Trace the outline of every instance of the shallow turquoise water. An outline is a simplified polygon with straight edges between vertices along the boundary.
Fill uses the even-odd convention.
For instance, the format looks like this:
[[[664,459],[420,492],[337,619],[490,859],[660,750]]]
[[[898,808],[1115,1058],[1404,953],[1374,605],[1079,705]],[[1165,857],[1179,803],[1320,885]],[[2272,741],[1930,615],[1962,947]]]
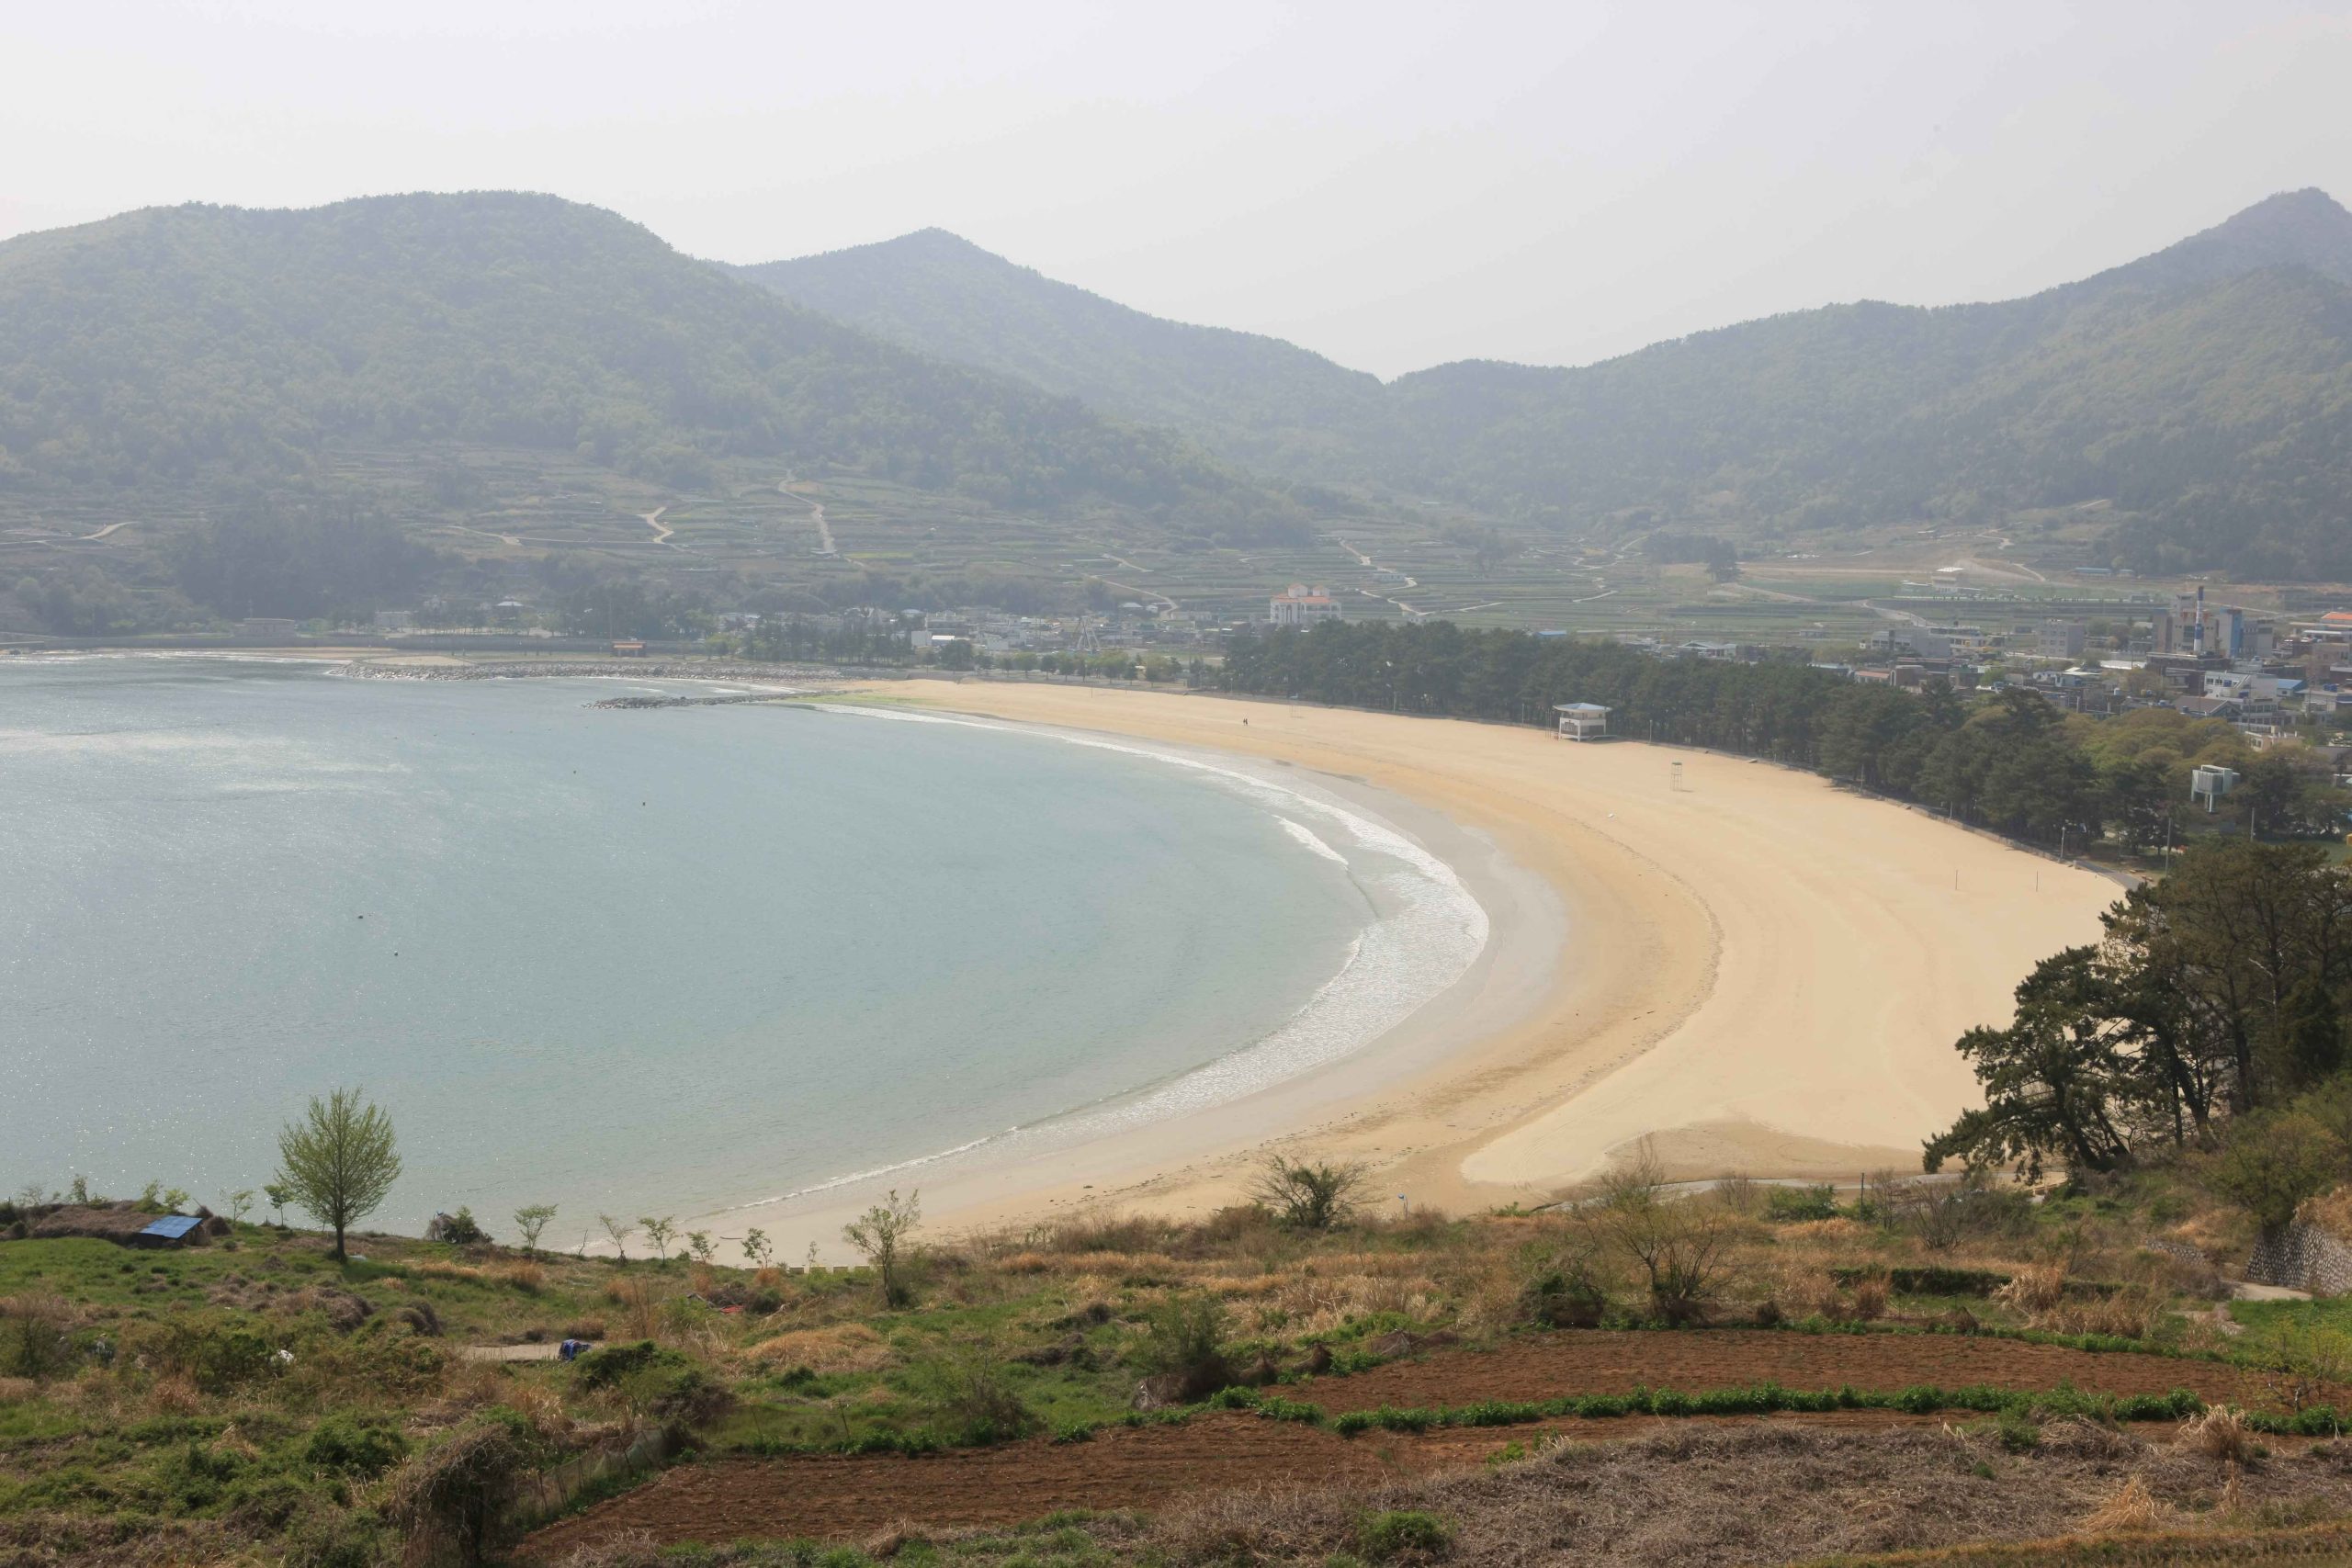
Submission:
[[[317,667],[93,658],[0,668],[0,1184],[62,1183],[76,1171],[117,1193],[153,1178],[209,1199],[271,1174],[274,1129],[312,1092],[357,1082],[395,1116],[407,1169],[379,1223],[398,1228],[464,1201],[492,1222],[530,1201],[561,1205],[550,1240],[568,1243],[596,1213],[687,1213],[800,1189],[1161,1086],[1279,1032],[1361,948],[1376,904],[1361,875],[1257,794],[1148,757],[1008,731],[744,706],[613,712],[585,705],[625,688],[607,682],[368,682],[331,678]]]

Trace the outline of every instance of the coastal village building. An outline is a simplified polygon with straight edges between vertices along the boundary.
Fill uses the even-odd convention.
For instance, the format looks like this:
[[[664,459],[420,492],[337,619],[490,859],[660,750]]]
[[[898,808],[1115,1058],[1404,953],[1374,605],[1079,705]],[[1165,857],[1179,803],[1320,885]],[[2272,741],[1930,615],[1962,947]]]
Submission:
[[[1555,712],[1559,716],[1557,734],[1560,739],[1585,741],[1607,739],[1607,717],[1611,710],[1608,706],[1590,703],[1555,705]]]
[[[1340,619],[1341,610],[1337,600],[1321,585],[1311,587],[1293,582],[1283,593],[1274,595],[1270,602],[1270,623],[1275,626],[1306,626],[1320,621]]]
[[[2086,650],[2087,639],[2087,625],[2080,621],[2052,620],[2041,623],[2036,632],[2036,650],[2040,657],[2056,659],[2079,659]]]

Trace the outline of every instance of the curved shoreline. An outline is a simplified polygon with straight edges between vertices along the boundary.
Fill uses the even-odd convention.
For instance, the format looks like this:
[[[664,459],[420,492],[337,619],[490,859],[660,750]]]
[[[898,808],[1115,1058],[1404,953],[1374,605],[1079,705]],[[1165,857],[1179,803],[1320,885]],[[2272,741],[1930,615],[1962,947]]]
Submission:
[[[1177,1120],[1035,1169],[923,1187],[933,1224],[948,1231],[1015,1225],[1073,1208],[1125,1206],[1195,1213],[1235,1198],[1259,1154],[1276,1145],[1363,1160],[1378,1172],[1376,1190],[1456,1212],[1552,1197],[1646,1134],[1678,1178],[1724,1173],[1821,1178],[1916,1166],[1918,1142],[1975,1100],[1973,1080],[1950,1043],[1968,1025],[2007,1017],[2012,986],[2048,951],[2094,937],[2114,884],[1793,771],[1632,743],[1564,747],[1540,730],[1189,694],[990,682],[890,682],[894,702],[1195,748],[1306,769],[1424,813],[1420,828],[1487,849],[1479,875],[1530,878],[1569,916],[1570,945],[1539,955],[1510,941],[1532,907],[1523,890],[1497,910],[1490,953],[1447,997],[1361,1055],[1235,1104],[1209,1129]],[[770,1213],[790,1235],[825,1225],[830,1213]],[[1671,785],[1668,761],[1685,764],[1686,787]]]
[[[1486,955],[1492,924],[1484,903],[1450,861],[1433,854],[1390,819],[1406,803],[1346,795],[1279,767],[1255,767],[1230,756],[1042,726],[910,708],[828,702],[818,709],[835,717],[949,726],[1118,753],[1182,771],[1265,813],[1307,852],[1339,866],[1365,903],[1370,918],[1351,944],[1347,957],[1290,1016],[1256,1037],[1191,1067],[949,1147],[852,1174],[831,1177],[772,1198],[731,1205],[722,1213],[776,1215],[847,1189],[878,1193],[888,1179],[941,1167],[960,1179],[1028,1168],[1093,1144],[1150,1133],[1164,1122],[1212,1118],[1235,1104],[1343,1065],[1352,1066],[1460,983]],[[1552,934],[1531,920],[1515,920],[1521,942]],[[1313,818],[1329,840],[1301,823]]]

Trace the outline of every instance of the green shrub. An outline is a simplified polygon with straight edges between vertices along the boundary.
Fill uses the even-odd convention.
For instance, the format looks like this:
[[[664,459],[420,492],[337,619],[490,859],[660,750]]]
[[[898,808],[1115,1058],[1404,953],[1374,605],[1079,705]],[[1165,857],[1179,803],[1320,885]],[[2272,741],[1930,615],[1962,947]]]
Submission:
[[[1838,1212],[1834,1187],[1828,1183],[1794,1188],[1776,1186],[1768,1189],[1765,1195],[1764,1212],[1766,1220],[1775,1223],[1791,1223],[1826,1220],[1836,1216]]]
[[[62,1296],[50,1292],[33,1292],[0,1300],[0,1375],[41,1379],[62,1367],[71,1348],[71,1309]]]
[[[373,1423],[364,1423],[344,1415],[330,1417],[312,1431],[304,1450],[304,1457],[316,1470],[369,1480],[393,1467],[406,1456],[409,1444],[397,1428]]]
[[[286,1534],[285,1568],[376,1568],[384,1559],[381,1528],[372,1517],[323,1506],[299,1517]]]
[[[1198,1399],[1231,1384],[1235,1374],[1226,1336],[1226,1308],[1216,1298],[1204,1294],[1171,1295],[1153,1309],[1148,1319],[1149,1334],[1136,1349],[1136,1359],[1150,1371],[1178,1383],[1174,1395],[1180,1400]]]
[[[984,1445],[1025,1435],[1035,1427],[1037,1419],[1009,1382],[1004,1365],[981,1348],[968,1347],[918,1365],[911,1376],[915,1390],[933,1408],[953,1440],[970,1445]]]
[[[1357,1545],[1362,1555],[1372,1562],[1386,1562],[1401,1558],[1433,1556],[1442,1552],[1450,1542],[1452,1531],[1444,1520],[1434,1514],[1419,1510],[1389,1510],[1368,1516],[1357,1529]]]
[[[663,1350],[650,1339],[604,1347],[581,1355],[573,1364],[576,1377],[587,1388],[601,1388],[614,1385],[624,1379],[661,1364],[684,1364],[684,1358],[675,1352]]]

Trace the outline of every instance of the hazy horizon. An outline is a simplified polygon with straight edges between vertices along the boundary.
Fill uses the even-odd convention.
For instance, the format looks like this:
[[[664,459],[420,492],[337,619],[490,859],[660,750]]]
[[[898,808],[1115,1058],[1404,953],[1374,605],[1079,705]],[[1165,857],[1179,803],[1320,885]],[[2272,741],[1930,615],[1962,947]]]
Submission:
[[[1742,320],[1862,298],[1927,305],[2019,296],[2148,254],[2283,189],[2352,192],[2352,139],[2340,134],[2340,85],[2352,67],[2352,2],[2309,5],[1990,6],[1956,17],[1824,4],[1769,10],[1494,7],[1450,18],[1396,8],[1195,8],[1181,23],[1042,4],[983,19],[942,8],[786,20],[740,5],[489,8],[427,4],[392,15],[327,14],[268,3],[12,16],[10,87],[0,120],[17,145],[44,148],[0,193],[0,237],[185,201],[292,208],[410,189],[537,189],[621,212],[689,254],[743,264],[836,250],[938,226],[1027,267],[1161,317],[1273,334],[1383,377],[1467,357],[1575,365]]]

